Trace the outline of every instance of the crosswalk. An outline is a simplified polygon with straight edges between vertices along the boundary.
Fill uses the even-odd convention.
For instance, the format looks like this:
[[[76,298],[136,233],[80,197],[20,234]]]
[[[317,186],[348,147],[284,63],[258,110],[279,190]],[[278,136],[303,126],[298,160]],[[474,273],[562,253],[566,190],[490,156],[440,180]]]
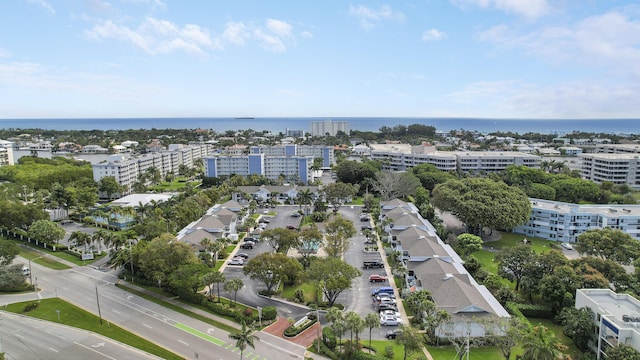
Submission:
[[[247,352],[243,354],[245,359],[256,360],[268,360],[268,359],[257,354],[255,354],[250,351]],[[236,353],[240,351],[241,350],[232,343],[228,343],[224,348],[233,352]]]

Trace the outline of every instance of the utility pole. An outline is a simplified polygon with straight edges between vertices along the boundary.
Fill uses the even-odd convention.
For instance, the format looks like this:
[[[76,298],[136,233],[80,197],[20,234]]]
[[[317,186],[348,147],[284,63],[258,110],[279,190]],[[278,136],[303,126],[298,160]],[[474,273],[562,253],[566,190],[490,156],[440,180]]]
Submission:
[[[100,307],[99,300],[98,292],[98,288],[97,286],[95,287],[96,293],[96,298],[98,310],[99,317],[100,321],[100,325],[102,325],[102,320]]]

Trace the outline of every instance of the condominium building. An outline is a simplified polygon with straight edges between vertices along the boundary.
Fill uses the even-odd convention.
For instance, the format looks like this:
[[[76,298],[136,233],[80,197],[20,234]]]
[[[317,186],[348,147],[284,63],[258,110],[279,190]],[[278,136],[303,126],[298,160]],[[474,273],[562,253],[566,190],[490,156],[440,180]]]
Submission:
[[[640,154],[624,153],[589,153],[580,155],[581,161],[581,165],[580,172],[583,179],[592,181],[599,184],[606,181],[616,184],[626,184],[635,189],[640,189],[640,179],[639,162]]]
[[[98,182],[104,177],[110,176],[114,177],[118,184],[126,187],[124,194],[129,194],[133,184],[138,181],[139,176],[144,173],[150,168],[155,168],[159,170],[161,176],[163,177],[170,173],[178,174],[180,165],[184,165],[188,167],[193,167],[195,159],[202,158],[213,152],[213,146],[206,144],[193,144],[186,146],[170,146],[169,149],[158,152],[149,153],[133,157],[128,157],[124,155],[114,155],[109,157],[108,160],[98,163],[92,165],[94,181]]]
[[[295,156],[267,156],[262,153],[239,156],[214,156],[205,158],[205,176],[210,177],[216,177],[236,175],[242,176],[257,175],[262,175],[269,179],[277,180],[283,176],[286,181],[297,183],[297,182],[308,183],[313,180],[313,157]]]
[[[15,164],[14,163],[13,154],[13,149],[10,147],[0,147],[0,166],[11,165]]]
[[[575,306],[578,310],[584,307],[591,309],[594,314],[593,322],[596,327],[595,335],[598,337],[589,342],[589,346],[597,355],[597,359],[607,359],[605,354],[607,350],[620,344],[627,345],[640,352],[640,301],[628,294],[618,294],[609,289],[577,289],[576,294]]]
[[[333,147],[322,145],[306,145],[286,144],[288,145],[266,146],[255,146],[250,148],[250,154],[263,154],[267,156],[298,156],[303,157],[322,158],[322,167],[330,167],[335,163]]]
[[[530,199],[532,210],[528,222],[513,229],[513,232],[530,236],[540,237],[549,240],[563,242],[575,243],[578,236],[588,230],[599,229],[607,227],[621,230],[636,239],[640,240],[640,205],[588,205],[567,203],[538,199]]]
[[[334,136],[340,131],[346,134],[350,134],[349,133],[348,121],[338,121],[327,120],[323,121],[311,121],[311,135],[314,136],[324,137],[328,134],[330,136]]]
[[[636,144],[600,144],[595,147],[594,151],[598,153],[619,153],[617,154],[628,153],[626,154],[632,153],[636,154],[640,153],[640,145]]]
[[[518,152],[472,151],[456,151],[450,152],[436,151],[434,146],[411,146],[407,144],[371,144],[371,159],[380,161],[383,165],[383,170],[394,171],[402,171],[421,164],[431,164],[440,170],[472,173],[485,172],[496,172],[504,170],[510,165],[520,165],[535,168],[539,167],[540,157],[535,155]]]

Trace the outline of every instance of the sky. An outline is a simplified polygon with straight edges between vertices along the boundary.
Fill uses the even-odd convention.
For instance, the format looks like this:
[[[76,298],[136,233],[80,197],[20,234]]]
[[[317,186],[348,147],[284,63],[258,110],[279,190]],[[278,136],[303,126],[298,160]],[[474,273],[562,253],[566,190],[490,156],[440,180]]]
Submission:
[[[141,0],[4,0],[0,2],[0,118],[167,117],[467,117],[498,118],[640,118],[640,4],[636,1],[608,0],[490,0],[303,1]]]

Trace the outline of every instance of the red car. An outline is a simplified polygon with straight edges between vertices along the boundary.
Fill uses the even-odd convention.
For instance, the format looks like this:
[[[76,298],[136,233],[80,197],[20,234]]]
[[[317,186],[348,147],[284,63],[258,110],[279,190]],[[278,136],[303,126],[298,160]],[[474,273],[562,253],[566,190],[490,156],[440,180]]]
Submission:
[[[383,276],[375,274],[369,276],[369,281],[372,282],[385,282],[387,281],[387,277],[385,276]]]

